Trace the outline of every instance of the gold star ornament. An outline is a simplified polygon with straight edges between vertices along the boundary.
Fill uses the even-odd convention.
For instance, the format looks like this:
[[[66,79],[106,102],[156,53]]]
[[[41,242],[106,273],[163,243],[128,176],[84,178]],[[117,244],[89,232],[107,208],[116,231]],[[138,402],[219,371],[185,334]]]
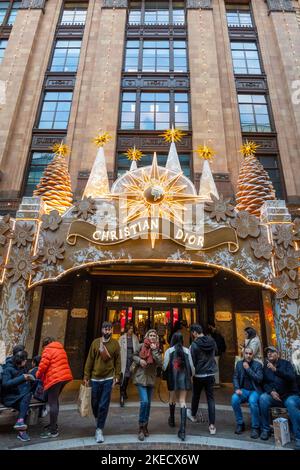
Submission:
[[[240,153],[245,157],[252,155],[255,155],[257,148],[261,147],[253,141],[248,141],[248,140],[241,146]]]
[[[61,143],[55,143],[51,148],[52,152],[56,155],[64,156],[65,157],[69,152],[69,146],[63,143],[63,141],[59,142]]]
[[[175,142],[180,142],[182,139],[186,134],[180,130],[179,129],[175,129],[172,125],[172,128],[167,130],[162,134],[159,135],[164,138],[165,141],[169,143]]]
[[[213,149],[205,145],[199,145],[195,152],[196,152],[201,159],[206,160],[212,160],[213,156],[214,158],[215,153]]]
[[[126,155],[127,159],[131,161],[137,161],[141,160],[141,159],[144,155],[141,150],[138,149],[137,150],[135,146],[133,148],[129,148],[125,153],[124,155]]]
[[[102,147],[108,142],[112,139],[112,136],[107,132],[102,133],[104,134],[100,134],[100,133],[91,141],[99,147]]]

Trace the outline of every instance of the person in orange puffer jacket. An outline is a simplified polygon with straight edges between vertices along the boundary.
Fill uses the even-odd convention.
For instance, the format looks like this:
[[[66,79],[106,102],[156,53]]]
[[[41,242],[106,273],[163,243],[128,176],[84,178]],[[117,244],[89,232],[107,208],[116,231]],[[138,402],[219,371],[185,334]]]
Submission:
[[[67,355],[61,343],[57,342],[52,337],[48,337],[43,340],[42,346],[43,350],[41,360],[36,374],[36,378],[41,379],[43,383],[44,389],[47,394],[47,399],[50,409],[50,424],[40,436],[42,438],[49,438],[59,436],[57,422],[59,410],[59,396],[65,384],[73,379],[72,373],[69,364]]]

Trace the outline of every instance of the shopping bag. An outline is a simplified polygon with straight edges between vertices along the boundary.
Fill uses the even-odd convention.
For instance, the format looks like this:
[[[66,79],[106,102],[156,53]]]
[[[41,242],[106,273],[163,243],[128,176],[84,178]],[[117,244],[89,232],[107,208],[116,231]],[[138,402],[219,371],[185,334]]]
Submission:
[[[78,400],[78,410],[81,417],[88,417],[93,415],[93,413],[91,403],[91,394],[92,388],[81,383],[80,388]]]
[[[291,441],[289,429],[288,419],[284,418],[281,417],[276,419],[273,422],[274,433],[275,445],[278,446],[283,446]]]

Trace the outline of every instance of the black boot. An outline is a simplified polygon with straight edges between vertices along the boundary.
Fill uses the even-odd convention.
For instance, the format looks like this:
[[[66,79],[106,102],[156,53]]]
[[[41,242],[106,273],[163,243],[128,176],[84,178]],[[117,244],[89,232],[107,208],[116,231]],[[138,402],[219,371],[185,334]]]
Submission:
[[[172,404],[169,404],[170,415],[168,419],[168,423],[170,427],[175,427],[175,410],[176,404],[170,403]]]
[[[180,426],[178,433],[178,437],[183,441],[185,440],[185,433],[186,423],[187,411],[186,407],[180,409],[180,415],[181,419]]]
[[[122,394],[121,392],[120,399],[120,406],[123,407],[124,407],[124,402],[125,404],[124,397],[123,392]]]

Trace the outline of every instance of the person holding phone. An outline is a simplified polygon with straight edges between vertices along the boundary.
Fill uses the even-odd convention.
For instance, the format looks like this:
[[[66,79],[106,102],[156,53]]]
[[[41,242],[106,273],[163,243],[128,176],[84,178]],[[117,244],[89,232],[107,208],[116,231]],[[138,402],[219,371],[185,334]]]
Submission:
[[[247,347],[251,348],[253,352],[253,360],[259,361],[262,365],[263,363],[263,351],[260,339],[255,329],[251,327],[247,327],[244,329],[245,337],[244,343],[245,344],[241,345],[241,356],[243,359],[244,352]]]

